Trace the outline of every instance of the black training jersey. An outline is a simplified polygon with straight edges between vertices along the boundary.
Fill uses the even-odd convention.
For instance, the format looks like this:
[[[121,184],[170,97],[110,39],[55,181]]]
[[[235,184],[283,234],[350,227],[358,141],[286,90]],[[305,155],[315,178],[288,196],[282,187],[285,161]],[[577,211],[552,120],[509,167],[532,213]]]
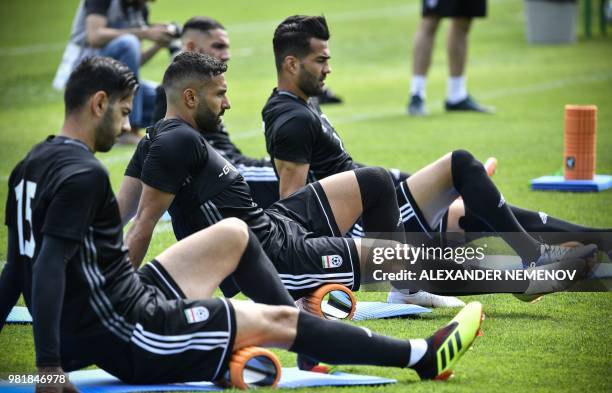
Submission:
[[[319,107],[311,102],[306,102],[292,93],[275,89],[261,112],[264,124],[267,150],[273,163],[275,158],[286,161],[310,164],[310,181],[319,180],[334,174],[345,171],[355,169],[355,165],[351,157],[345,150],[341,139],[327,118],[321,111]]]
[[[125,172],[126,176],[138,178],[146,184],[156,189],[173,194],[175,197],[169,209],[176,238],[180,240],[227,217],[236,217],[244,220],[256,234],[262,243],[266,242],[274,231],[274,222],[252,199],[249,187],[243,178],[233,165],[209,144],[203,135],[180,119],[165,119],[147,129],[146,137],[140,142]]]
[[[78,245],[75,253],[66,260],[66,281],[64,302],[62,308],[60,334],[62,366],[69,370],[89,364],[99,358],[100,354],[117,354],[131,338],[131,332],[124,324],[146,298],[146,289],[140,282],[127,256],[127,249],[123,246],[121,222],[118,207],[105,169],[84,143],[68,138],[51,136],[33,148],[11,173],[6,208],[6,226],[18,237],[19,249],[17,259],[8,263],[19,263],[24,267],[21,287],[27,306],[31,309],[33,264],[46,262],[38,259],[43,236],[49,235],[73,241]],[[87,345],[88,351],[83,351],[83,345]]]
[[[266,159],[258,159],[246,156],[242,152],[230,139],[229,133],[228,133],[224,124],[222,123],[216,132],[207,132],[203,134],[204,137],[209,143],[213,147],[234,165],[240,165],[258,167],[271,167],[271,163]]]

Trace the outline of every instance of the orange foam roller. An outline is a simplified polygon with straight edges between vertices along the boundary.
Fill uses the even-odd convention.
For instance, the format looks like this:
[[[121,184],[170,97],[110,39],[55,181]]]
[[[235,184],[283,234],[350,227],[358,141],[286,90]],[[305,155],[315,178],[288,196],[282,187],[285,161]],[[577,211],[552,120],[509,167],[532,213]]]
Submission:
[[[225,388],[237,388],[243,390],[259,387],[276,387],[280,379],[282,371],[281,364],[279,360],[275,354],[268,350],[260,347],[251,346],[239,349],[234,352],[230,361],[227,374],[222,378],[214,382],[216,385]],[[249,361],[256,357],[268,359],[266,368],[271,368],[274,370],[262,370],[260,365],[255,364],[249,367]],[[261,376],[268,371],[272,374],[264,377]],[[253,374],[260,374],[257,378],[253,378]],[[252,382],[248,379],[254,379]]]
[[[309,295],[303,298],[302,299],[302,307],[307,311],[322,318],[329,319],[322,310],[321,304],[325,296],[332,291],[340,291],[345,293],[351,301],[351,307],[345,319],[351,320],[355,313],[357,301],[354,295],[350,289],[340,284],[325,284],[314,291]]]
[[[565,105],[565,112],[564,156],[564,178],[570,180],[593,180],[596,169],[596,140],[597,118],[597,107],[594,105]]]

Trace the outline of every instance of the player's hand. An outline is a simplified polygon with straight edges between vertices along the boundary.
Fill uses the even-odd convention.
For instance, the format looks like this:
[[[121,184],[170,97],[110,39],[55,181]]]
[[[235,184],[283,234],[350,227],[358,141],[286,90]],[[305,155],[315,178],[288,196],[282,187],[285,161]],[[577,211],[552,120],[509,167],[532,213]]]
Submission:
[[[163,24],[155,24],[157,25],[152,25],[147,28],[146,33],[146,38],[154,42],[158,45],[162,47],[167,47],[173,38],[170,30],[167,25]]]
[[[38,377],[35,389],[36,393],[79,393],[78,389],[70,382],[67,374],[65,374],[61,367],[38,367]]]

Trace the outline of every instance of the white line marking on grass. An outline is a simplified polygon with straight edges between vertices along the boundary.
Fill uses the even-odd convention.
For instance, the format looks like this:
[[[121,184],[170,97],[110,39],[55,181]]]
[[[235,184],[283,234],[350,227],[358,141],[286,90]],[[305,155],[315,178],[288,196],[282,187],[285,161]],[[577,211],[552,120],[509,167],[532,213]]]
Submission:
[[[24,46],[12,47],[6,47],[0,48],[0,56],[16,56],[43,53],[58,52],[64,49],[64,48],[68,42],[55,42],[51,43],[44,43],[28,45]]]
[[[593,75],[572,77],[551,81],[530,85],[496,91],[485,92],[478,96],[488,99],[502,98],[515,95],[519,95],[535,93],[546,91],[577,84],[600,82],[612,79],[612,73],[602,73]]]
[[[479,97],[486,99],[494,99],[520,95],[525,95],[547,91],[574,85],[593,83],[612,80],[612,73],[602,73],[589,76],[582,76],[565,78],[557,80],[508,89],[494,90],[478,94]],[[386,117],[390,115],[395,115],[404,113],[395,110],[391,111],[379,111],[371,113],[365,113],[349,116],[339,117],[334,120],[334,123],[341,124],[353,123],[365,120],[371,120]],[[434,106],[442,106],[443,101],[433,102]]]

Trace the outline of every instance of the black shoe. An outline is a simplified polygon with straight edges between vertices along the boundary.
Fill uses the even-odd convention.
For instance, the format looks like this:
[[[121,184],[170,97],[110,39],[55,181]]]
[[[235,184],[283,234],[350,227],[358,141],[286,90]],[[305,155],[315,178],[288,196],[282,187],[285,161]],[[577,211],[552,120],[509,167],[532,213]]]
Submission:
[[[336,367],[335,366],[320,362],[315,359],[305,355],[297,354],[297,365],[299,370],[319,373],[324,374],[330,374],[336,371]]]
[[[343,101],[340,97],[334,94],[330,89],[327,88],[323,90],[323,92],[318,97],[318,102],[320,105],[329,104],[341,104]]]
[[[465,99],[457,103],[452,104],[447,101],[445,103],[445,107],[446,111],[471,111],[483,113],[491,113],[489,114],[495,113],[493,109],[483,106],[476,102],[472,97],[468,95]]]
[[[425,107],[425,99],[418,95],[412,95],[409,103],[407,111],[410,116],[425,116],[428,114]]]

